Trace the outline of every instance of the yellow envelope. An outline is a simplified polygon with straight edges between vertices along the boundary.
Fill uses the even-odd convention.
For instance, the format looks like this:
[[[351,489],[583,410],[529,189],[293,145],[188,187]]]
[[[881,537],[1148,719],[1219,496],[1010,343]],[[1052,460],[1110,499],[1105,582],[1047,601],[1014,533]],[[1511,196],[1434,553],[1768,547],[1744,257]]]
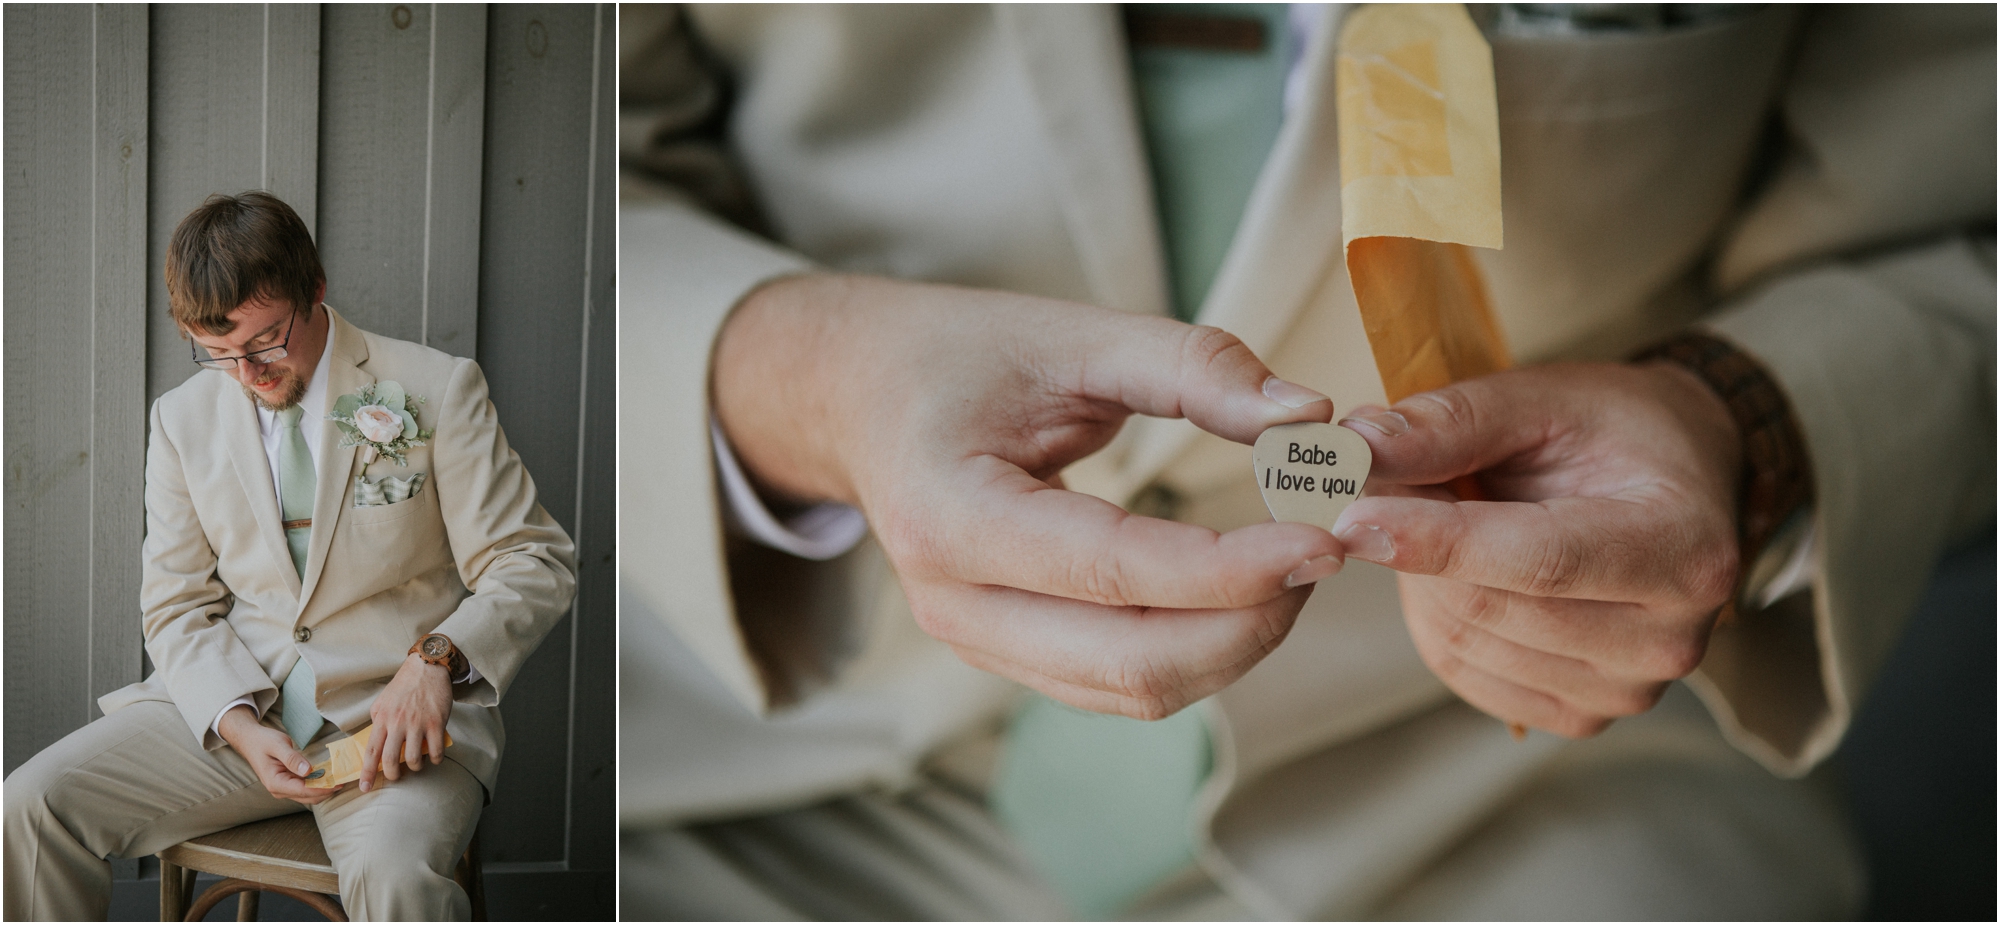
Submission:
[[[1342,178],[1343,237],[1349,274],[1373,353],[1390,400],[1506,368],[1511,362],[1470,247],[1502,247],[1499,135],[1491,50],[1461,5],[1370,5],[1351,13],[1340,34],[1336,64],[1336,99]]]
[[[1390,401],[1506,368],[1511,361],[1470,247],[1502,248],[1500,153],[1496,96],[1490,48],[1461,5],[1369,5],[1352,13],[1342,28],[1336,63],[1336,99],[1342,178],[1343,236],[1348,270],[1370,345]],[[1449,484],[1461,499],[1480,500],[1486,496],[1475,479],[1468,475]],[[1525,726],[1508,724],[1516,740],[1525,737]]]
[[[329,789],[360,779],[366,748],[373,728],[371,723],[358,729],[351,734],[337,734],[315,744],[306,750],[306,758],[312,765],[312,771],[305,779],[307,786],[319,789]],[[447,748],[454,743],[447,732],[444,741]]]

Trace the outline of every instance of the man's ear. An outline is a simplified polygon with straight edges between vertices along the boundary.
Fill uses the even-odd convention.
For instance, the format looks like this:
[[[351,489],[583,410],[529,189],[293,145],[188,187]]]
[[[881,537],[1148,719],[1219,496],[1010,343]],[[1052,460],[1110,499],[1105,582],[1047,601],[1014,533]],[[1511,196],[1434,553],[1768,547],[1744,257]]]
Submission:
[[[317,283],[313,300],[313,308],[319,305],[323,302],[326,289],[326,284],[324,278]]]

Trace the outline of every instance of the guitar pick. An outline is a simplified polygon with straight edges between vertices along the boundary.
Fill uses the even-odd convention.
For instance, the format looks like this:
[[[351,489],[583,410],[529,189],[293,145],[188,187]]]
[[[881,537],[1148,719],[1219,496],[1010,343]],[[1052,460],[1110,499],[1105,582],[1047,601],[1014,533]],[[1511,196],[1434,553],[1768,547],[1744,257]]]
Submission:
[[[1299,423],[1274,426],[1261,433],[1253,448],[1253,469],[1265,504],[1276,521],[1312,524],[1330,530],[1343,510],[1358,497],[1372,464],[1372,452],[1364,439],[1350,429],[1335,424]]]

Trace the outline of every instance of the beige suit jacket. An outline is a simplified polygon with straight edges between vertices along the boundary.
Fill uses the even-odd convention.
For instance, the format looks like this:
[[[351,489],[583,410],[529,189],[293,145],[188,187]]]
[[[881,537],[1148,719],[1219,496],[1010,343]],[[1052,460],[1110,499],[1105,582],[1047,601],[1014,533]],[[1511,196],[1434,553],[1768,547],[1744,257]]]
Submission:
[[[694,126],[705,91],[666,14],[626,7],[622,54],[627,175],[622,230],[622,794],[628,824],[662,824],[767,810],[866,786],[895,786],[942,744],[1004,713],[1014,688],[964,666],[913,627],[893,575],[872,546],[828,565],[727,555],[707,435],[709,346],[732,305],[760,281],[813,266],[1012,289],[1157,314],[1166,312],[1163,260],[1117,14],[1103,7],[698,7],[690,17],[704,48],[733,78],[728,139],[776,244],[704,214],[693,199],[729,206],[729,185],[685,182],[701,152]],[[1717,26],[1653,35],[1497,39],[1506,250],[1482,255],[1505,332],[1520,361],[1615,356],[1692,323],[1707,323],[1763,360],[1789,392],[1810,445],[1819,491],[1811,607],[1721,632],[1691,683],[1730,742],[1780,775],[1799,775],[1833,751],[1946,543],[1992,518],[1994,285],[1991,241],[1953,236],[1994,213],[1993,21],[1989,11],[1841,8],[1812,14],[1776,7]],[[1200,822],[1209,870],[1268,915],[1355,915],[1572,747],[1541,735],[1517,746],[1497,723],[1467,714],[1420,662],[1402,623],[1393,576],[1364,562],[1319,585],[1287,642],[1238,683],[1205,703],[1217,750]],[[1331,395],[1341,410],[1383,398],[1342,263],[1331,49],[1338,10],[1308,43],[1304,82],[1198,320],[1235,332],[1285,377]],[[1065,473],[1069,486],[1118,501],[1169,498],[1175,517],[1224,529],[1263,519],[1245,448],[1201,434],[1184,422],[1134,419],[1111,446]],[[1735,762],[1706,718],[1652,719],[1642,752]],[[1774,119],[1789,139],[1775,168],[1755,160]]]
[[[209,727],[225,704],[247,695],[267,714],[298,658],[310,660],[317,680],[317,709],[345,731],[365,725],[374,698],[398,670],[414,640],[431,631],[450,635],[482,677],[477,683],[457,686],[448,729],[455,743],[446,752],[492,789],[505,739],[498,703],[528,655],[568,608],[574,592],[574,546],[537,501],[533,481],[505,439],[478,364],[430,348],[363,332],[329,308],[331,345],[328,402],[382,380],[429,400],[414,411],[421,427],[436,431],[428,445],[408,451],[406,468],[384,457],[364,465],[359,448],[340,446],[340,432],[322,419],[309,555],[302,580],[290,558],[252,401],[228,374],[202,371],[155,402],[151,415],[145,498],[147,520],[141,594],[146,647],[155,669],[147,679],[106,695],[98,701],[107,714],[140,699],[172,701],[206,749],[224,745]],[[428,473],[415,497],[386,506],[354,507],[355,478]]]

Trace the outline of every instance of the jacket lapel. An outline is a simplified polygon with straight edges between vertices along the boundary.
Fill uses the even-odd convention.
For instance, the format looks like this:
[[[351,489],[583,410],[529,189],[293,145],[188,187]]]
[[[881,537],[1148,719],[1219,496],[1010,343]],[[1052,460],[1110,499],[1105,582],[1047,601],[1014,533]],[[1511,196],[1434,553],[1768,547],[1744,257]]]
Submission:
[[[1052,153],[1051,171],[1094,298],[1100,305],[1132,312],[1165,315],[1169,309],[1162,243],[1117,8],[1107,5],[1001,4],[995,8],[1002,33],[1019,61]]]
[[[999,4],[994,9],[1002,36],[1027,86],[1036,124],[1049,149],[1049,174],[1094,301],[1103,306],[1141,314],[1168,315],[1170,310],[1163,244],[1119,13],[1113,5]],[[1118,502],[1123,464],[1140,418],[1133,421],[1105,448],[1064,470],[1069,487]]]
[[[276,488],[273,482],[255,404],[232,383],[219,389],[216,413],[219,435],[223,441],[225,452],[237,474],[259,534],[272,558],[272,567],[283,575],[283,581],[294,595],[300,594],[301,586],[282,528]]]
[[[1267,362],[1302,308],[1325,286],[1346,287],[1341,240],[1341,209],[1334,85],[1335,40],[1342,17],[1337,7],[1319,19],[1300,66],[1303,92],[1288,115],[1254,188],[1221,269],[1198,314],[1197,322],[1230,331]],[[1200,431],[1184,420],[1135,418],[1127,428],[1130,440],[1116,486],[1111,488],[1120,503],[1155,477],[1185,449]]]
[[[323,571],[331,539],[345,510],[349,486],[360,468],[358,447],[340,447],[342,434],[324,415],[339,397],[353,393],[374,382],[376,378],[360,368],[368,356],[365,340],[360,331],[327,307],[333,341],[327,380],[326,408],[317,424],[321,429],[319,452],[315,460],[316,490],[313,511],[313,522],[299,608],[302,616]]]

